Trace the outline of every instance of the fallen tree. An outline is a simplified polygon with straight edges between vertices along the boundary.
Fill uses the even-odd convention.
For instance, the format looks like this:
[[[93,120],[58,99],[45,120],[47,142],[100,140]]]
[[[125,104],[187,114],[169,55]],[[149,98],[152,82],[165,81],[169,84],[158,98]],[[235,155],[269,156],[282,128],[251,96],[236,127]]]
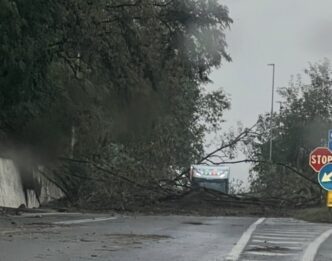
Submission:
[[[83,181],[97,183],[99,188],[111,183],[114,190],[114,183],[121,184],[118,191],[99,191],[92,195],[87,193],[88,197],[84,199],[80,198],[88,207],[92,205],[97,208],[101,206],[106,207],[125,210],[135,209],[139,206],[150,205],[157,205],[169,201],[177,201],[187,197],[196,191],[191,186],[189,175],[189,168],[179,174],[173,173],[167,178],[155,179],[152,172],[150,177],[145,175],[145,179],[137,179],[129,177],[125,170],[111,166],[104,162],[97,162],[89,160],[59,157],[59,161],[64,163],[68,171],[65,178],[62,179],[64,183],[62,188],[68,191],[73,191],[72,187],[68,186],[68,179],[76,179],[74,185]],[[246,205],[254,205],[260,208],[274,208],[305,207],[317,205],[321,202],[321,194],[313,193],[307,193],[306,189],[302,187],[292,191],[293,195],[291,197],[282,190],[277,193],[263,190],[259,191],[251,191],[236,195],[231,195],[206,189],[200,191],[201,195],[208,194],[208,201],[220,207],[240,207]],[[319,188],[318,184],[306,174],[302,172],[294,167],[281,162],[261,161],[250,159],[231,161],[224,160],[216,162],[213,158],[221,158],[217,155],[224,150],[235,150],[238,145],[257,134],[254,129],[256,125],[244,130],[233,138],[223,142],[219,147],[201,158],[197,163],[207,162],[211,164],[218,164],[260,163],[270,166],[281,166],[291,171],[292,175],[296,176],[317,189]],[[79,167],[95,173],[95,175],[86,175],[77,172],[73,172],[72,169],[75,165]],[[147,171],[143,168],[138,168],[134,171]],[[96,196],[99,192],[101,196]],[[105,194],[109,197],[105,199]]]

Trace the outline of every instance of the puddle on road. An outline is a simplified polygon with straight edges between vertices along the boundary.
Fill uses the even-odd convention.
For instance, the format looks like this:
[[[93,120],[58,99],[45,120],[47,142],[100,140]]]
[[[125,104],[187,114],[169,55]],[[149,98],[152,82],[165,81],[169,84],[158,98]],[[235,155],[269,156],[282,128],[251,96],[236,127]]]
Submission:
[[[275,246],[264,246],[260,247],[255,247],[247,249],[246,251],[256,251],[254,252],[259,251],[264,251],[262,252],[269,251],[271,252],[276,251],[280,252],[285,251],[289,251],[290,249],[285,247]]]

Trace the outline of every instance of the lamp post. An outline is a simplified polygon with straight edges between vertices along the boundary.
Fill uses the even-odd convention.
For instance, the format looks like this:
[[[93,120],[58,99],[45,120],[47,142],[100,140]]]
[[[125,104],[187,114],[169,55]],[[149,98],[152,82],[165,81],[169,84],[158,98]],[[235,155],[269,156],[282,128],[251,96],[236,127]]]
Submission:
[[[269,156],[269,160],[272,161],[272,144],[273,134],[272,130],[273,126],[273,113],[274,95],[274,91],[275,73],[275,65],[273,62],[272,64],[268,64],[268,66],[272,66],[273,71],[272,72],[272,95],[271,106],[270,123],[270,141]]]

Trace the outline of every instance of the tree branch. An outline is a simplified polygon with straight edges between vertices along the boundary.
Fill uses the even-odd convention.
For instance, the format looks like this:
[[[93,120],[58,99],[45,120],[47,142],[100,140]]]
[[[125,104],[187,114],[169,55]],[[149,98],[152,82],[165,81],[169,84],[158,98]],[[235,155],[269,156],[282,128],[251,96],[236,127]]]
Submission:
[[[94,168],[98,170],[106,173],[116,178],[126,182],[135,186],[142,189],[146,189],[150,191],[154,191],[160,193],[161,193],[160,188],[158,188],[151,186],[147,186],[134,181],[124,176],[117,174],[113,173],[116,171],[118,174],[119,172],[114,169],[113,170],[113,171],[109,169],[103,167],[98,164],[95,163],[87,160],[75,159],[68,158],[64,157],[58,157],[59,160],[64,161],[90,165]],[[98,181],[102,181],[99,179],[95,179],[90,177],[89,179]]]
[[[199,164],[206,160],[209,160],[210,157],[215,156],[215,154],[219,152],[224,149],[234,146],[236,144],[251,133],[251,130],[256,127],[257,123],[256,123],[251,127],[246,129],[235,137],[234,139],[227,143],[222,145],[218,148],[209,153],[197,162],[197,164]],[[185,170],[173,179],[173,181],[176,181],[180,179],[190,171],[190,168],[188,168]]]
[[[306,176],[301,172],[294,168],[290,166],[285,163],[279,162],[274,162],[263,160],[243,159],[245,160],[232,161],[226,162],[228,161],[214,162],[211,160],[209,160],[210,163],[218,165],[221,164],[225,164],[225,165],[229,164],[248,163],[256,163],[271,164],[285,167],[293,172],[299,176],[314,184],[318,186],[318,184],[314,181]]]
[[[107,8],[111,9],[115,9],[129,7],[134,7],[141,3],[142,1],[143,0],[138,0],[133,3],[127,3],[115,5],[106,5]]]

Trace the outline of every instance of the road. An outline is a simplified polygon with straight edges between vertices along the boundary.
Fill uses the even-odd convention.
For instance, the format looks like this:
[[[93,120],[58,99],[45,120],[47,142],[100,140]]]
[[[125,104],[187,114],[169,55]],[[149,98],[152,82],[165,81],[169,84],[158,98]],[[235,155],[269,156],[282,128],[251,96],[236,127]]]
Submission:
[[[323,261],[332,260],[331,238],[332,230],[331,225],[309,223],[288,218],[223,217],[165,216],[115,216],[104,214],[90,214],[70,213],[66,214],[51,213],[47,214],[25,214],[18,216],[0,217],[0,260],[8,261],[15,260],[23,261],[40,260],[97,260],[127,261],[134,260],[161,260],[206,261],[239,260],[295,260],[308,261],[312,260]]]

